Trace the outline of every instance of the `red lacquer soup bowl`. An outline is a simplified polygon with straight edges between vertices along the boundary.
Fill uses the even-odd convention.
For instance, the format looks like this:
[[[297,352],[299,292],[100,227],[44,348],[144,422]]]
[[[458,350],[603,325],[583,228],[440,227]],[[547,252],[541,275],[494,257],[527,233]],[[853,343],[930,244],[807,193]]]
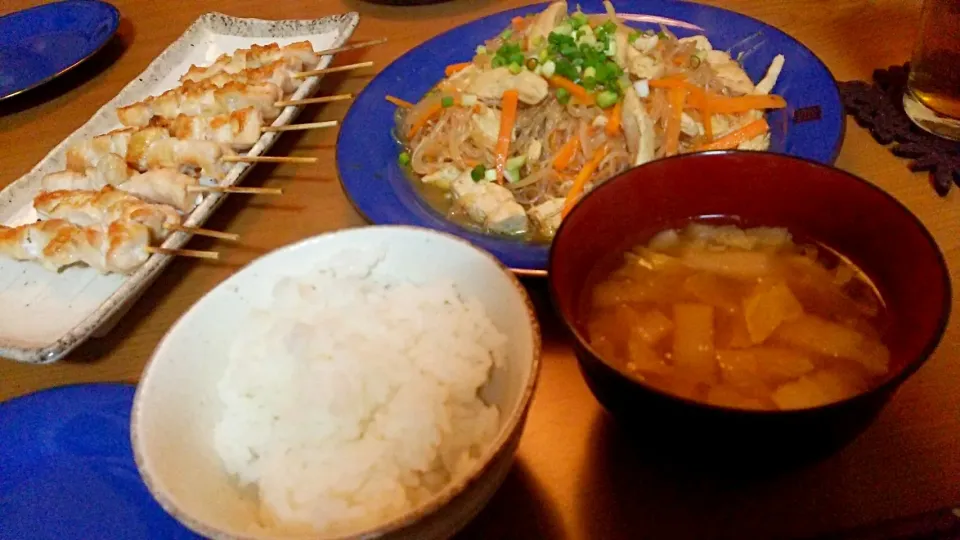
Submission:
[[[896,389],[929,358],[941,339],[950,314],[951,290],[948,269],[934,240],[918,219],[894,198],[860,178],[837,169],[783,155],[755,152],[712,152],[658,160],[630,170],[606,182],[585,196],[565,219],[552,244],[548,270],[550,292],[556,309],[575,339],[576,354],[586,382],[600,403],[632,432],[651,442],[722,455],[727,448],[737,455],[812,455],[835,448],[862,432]],[[582,299],[605,267],[612,268],[626,250],[650,239],[656,233],[694,219],[721,216],[746,226],[786,227],[794,236],[810,238],[848,257],[875,282],[892,318],[883,338],[891,353],[891,373],[877,386],[845,400],[808,409],[785,411],[748,411],[714,406],[673,396],[629,377],[609,365],[588,344]]]

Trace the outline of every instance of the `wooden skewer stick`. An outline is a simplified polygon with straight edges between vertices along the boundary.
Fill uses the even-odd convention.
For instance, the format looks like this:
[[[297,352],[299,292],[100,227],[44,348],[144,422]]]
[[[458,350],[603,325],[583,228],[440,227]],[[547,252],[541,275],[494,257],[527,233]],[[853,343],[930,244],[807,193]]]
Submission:
[[[375,64],[371,61],[332,67],[295,73],[291,76],[294,78],[303,78],[331,73],[346,71],[373,66]]]
[[[156,254],[162,254],[187,257],[205,259],[210,259],[214,260],[219,259],[219,253],[212,251],[204,251],[184,249],[173,249],[158,247],[148,246],[144,249],[149,253]]]
[[[340,94],[338,95],[326,96],[302,99],[298,100],[291,100],[279,101],[275,103],[275,107],[295,106],[313,104],[318,104],[339,101],[353,99],[353,94]]]
[[[322,121],[324,122],[319,122],[278,126],[266,126],[261,128],[261,132],[279,132],[301,130],[321,129],[322,128],[334,127],[338,125],[338,121]]]
[[[279,188],[247,187],[235,186],[216,186],[194,185],[187,187],[188,192],[213,192],[220,193],[245,194],[283,195],[283,190]]]
[[[319,159],[315,157],[301,157],[279,156],[225,156],[221,158],[224,162],[235,162],[258,163],[262,162],[267,163],[316,163]]]
[[[207,229],[194,227],[190,227],[179,225],[168,225],[164,227],[169,230],[187,233],[193,235],[210,237],[224,240],[235,241],[239,240],[239,235],[234,233],[229,233]]]
[[[378,45],[386,42],[387,38],[382,38],[361,42],[346,45],[336,48],[329,49],[317,52],[316,54],[323,56],[330,55],[352,50]]]

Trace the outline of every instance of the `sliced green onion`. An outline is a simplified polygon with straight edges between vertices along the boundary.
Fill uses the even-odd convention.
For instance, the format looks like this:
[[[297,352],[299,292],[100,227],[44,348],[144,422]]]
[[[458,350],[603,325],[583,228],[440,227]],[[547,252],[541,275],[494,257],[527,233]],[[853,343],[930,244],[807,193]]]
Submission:
[[[541,63],[546,62],[549,58],[549,52],[545,49],[544,49],[539,52],[538,57],[538,58]]]
[[[632,43],[634,42],[642,36],[642,33],[638,31],[634,31],[629,34],[628,39],[628,43]]]
[[[655,34],[661,39],[666,39],[667,37],[667,33],[661,30],[662,31],[659,31]]]
[[[541,72],[543,76],[547,77],[551,77],[555,74],[556,70],[556,64],[552,60],[548,60],[543,63]]]
[[[583,74],[583,78],[596,78],[597,74],[597,70],[593,66],[589,66],[584,69]]]
[[[504,40],[506,40],[510,38],[513,34],[513,30],[509,28],[507,28],[500,34],[500,38]]]
[[[479,164],[471,170],[471,177],[473,181],[478,182],[484,178],[486,172],[486,168],[483,164]]]
[[[496,169],[492,168],[485,170],[484,179],[486,181],[491,181],[489,182],[495,181],[497,177],[497,173]]]
[[[495,56],[492,61],[490,65],[494,68],[504,67],[502,66],[506,65],[506,60],[504,59],[500,56]]]
[[[596,96],[596,104],[601,108],[605,109],[610,107],[614,105],[618,100],[618,94],[614,92],[609,90],[605,90]]]
[[[612,21],[609,20],[602,25],[598,28],[608,34],[612,34],[616,32],[618,26]]]
[[[479,55],[486,54],[487,50],[485,46],[481,45],[476,48],[476,54]]]
[[[586,15],[579,11],[576,11],[571,17],[571,21],[570,21],[574,28],[578,28],[588,23],[588,19],[587,19]]]
[[[605,52],[606,56],[611,57],[615,56],[617,52],[617,45],[614,40],[610,40],[606,48]]]
[[[571,98],[569,91],[563,88],[557,88],[556,94],[558,101],[562,104],[567,104]]]
[[[441,103],[442,107],[447,108],[451,107],[455,104],[455,100],[453,96],[445,96],[441,99]]]
[[[587,90],[593,90],[596,88],[597,82],[594,77],[584,77],[581,82],[582,86]]]
[[[519,170],[526,162],[526,156],[520,155],[507,159],[506,164],[507,169]]]
[[[520,175],[518,170],[512,169],[505,169],[504,172],[504,178],[510,183],[515,183],[520,180]]]
[[[399,154],[398,159],[398,164],[402,167],[409,165],[411,161],[411,156],[408,152],[404,151]]]
[[[575,66],[570,62],[566,60],[562,60],[555,63],[555,69],[556,73],[562,76],[571,80],[575,80],[580,76]]]
[[[519,74],[523,69],[520,64],[515,63],[511,63],[508,67],[509,71],[513,74]]]
[[[515,52],[509,56],[510,63],[514,63],[522,65],[525,61],[525,55],[521,52]]]

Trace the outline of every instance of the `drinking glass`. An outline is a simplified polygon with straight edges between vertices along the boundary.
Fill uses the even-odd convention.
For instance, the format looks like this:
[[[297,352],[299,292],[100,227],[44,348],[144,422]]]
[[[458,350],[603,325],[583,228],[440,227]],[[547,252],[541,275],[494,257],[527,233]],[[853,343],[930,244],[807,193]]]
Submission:
[[[919,39],[912,58],[907,88],[903,100],[904,110],[914,123],[925,130],[943,137],[960,141],[960,0],[925,0],[922,8]]]

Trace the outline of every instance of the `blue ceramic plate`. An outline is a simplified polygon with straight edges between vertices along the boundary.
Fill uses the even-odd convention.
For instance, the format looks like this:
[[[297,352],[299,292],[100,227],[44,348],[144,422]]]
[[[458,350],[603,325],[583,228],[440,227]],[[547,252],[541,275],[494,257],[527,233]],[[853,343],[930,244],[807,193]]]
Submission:
[[[40,85],[62,74],[98,52],[116,32],[120,19],[119,12],[112,5],[95,0],[68,0],[39,6],[0,17],[0,100],[8,98]]]
[[[181,526],[156,503],[141,480],[133,459],[129,432],[130,414],[134,393],[134,386],[119,384],[91,384],[61,387],[32,394],[0,404],[0,539],[58,540],[67,539],[194,539],[198,537]]]
[[[397,164],[399,146],[393,137],[395,107],[383,99],[388,94],[415,102],[442,78],[445,66],[471,59],[476,47],[509,25],[511,18],[544,10],[546,3],[503,12],[467,24],[440,35],[404,54],[373,79],[353,104],[341,127],[337,150],[338,169],[345,192],[359,212],[373,223],[418,225],[456,234],[491,252],[509,267],[521,273],[542,274],[546,268],[548,247],[471,231],[446,219],[423,201]],[[827,68],[809,49],[779,30],[749,17],[721,9],[692,3],[663,0],[647,0],[641,3],[643,14],[672,19],[671,30],[681,37],[704,33],[716,48],[729,50],[734,56],[742,53],[743,66],[754,81],[760,80],[774,55],[785,54],[785,66],[774,91],[786,98],[788,109],[770,114],[769,120],[772,127],[771,150],[831,164],[838,154],[844,133],[843,111],[835,81]],[[820,120],[796,123],[792,119],[793,110],[811,106],[820,106]],[[582,0],[579,5],[588,13],[603,12],[600,0]],[[614,2],[621,15],[637,12],[629,2]],[[658,28],[652,23],[630,23],[639,28]],[[703,30],[684,28],[692,25]]]

